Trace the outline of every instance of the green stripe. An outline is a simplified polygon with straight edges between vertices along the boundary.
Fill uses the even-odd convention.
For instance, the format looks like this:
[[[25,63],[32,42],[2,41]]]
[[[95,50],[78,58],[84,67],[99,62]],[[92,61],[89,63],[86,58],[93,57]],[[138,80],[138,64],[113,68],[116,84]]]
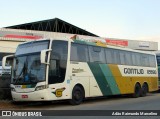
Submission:
[[[86,42],[86,44],[90,45],[97,46],[96,43],[92,42]]]
[[[26,86],[28,88],[33,88],[37,85],[35,84],[31,84]]]
[[[74,41],[75,43],[86,44],[86,42],[85,41],[75,40]]]
[[[112,74],[112,73],[108,65],[104,64],[100,64],[101,69],[104,75],[106,80],[109,85],[109,86],[111,89],[113,95],[116,94],[120,94],[120,92],[114,77]]]
[[[106,79],[101,69],[101,68],[98,63],[88,63],[89,66],[96,80],[98,85],[99,85],[101,91],[104,96],[107,95],[112,95],[112,92]]]

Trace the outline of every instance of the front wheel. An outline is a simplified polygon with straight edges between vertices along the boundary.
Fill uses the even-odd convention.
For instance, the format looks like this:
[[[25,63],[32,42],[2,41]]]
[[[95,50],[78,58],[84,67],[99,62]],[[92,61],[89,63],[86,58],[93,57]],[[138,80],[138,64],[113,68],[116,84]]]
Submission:
[[[74,105],[78,105],[81,104],[82,100],[83,102],[84,96],[84,91],[81,87],[77,86],[75,86],[72,92],[72,99],[70,100],[70,104]]]

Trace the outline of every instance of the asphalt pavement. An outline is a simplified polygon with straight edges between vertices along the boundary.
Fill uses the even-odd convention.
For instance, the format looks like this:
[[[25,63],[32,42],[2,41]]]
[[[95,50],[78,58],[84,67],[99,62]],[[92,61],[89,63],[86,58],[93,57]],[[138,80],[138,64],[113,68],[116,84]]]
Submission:
[[[54,112],[56,110],[69,110],[74,112],[76,110],[86,110],[84,111],[92,110],[96,111],[112,110],[114,113],[114,109],[116,113],[117,110],[129,110],[127,111],[134,110],[143,110],[141,111],[150,110],[156,113],[156,110],[160,110],[160,93],[150,93],[145,97],[133,98],[126,96],[116,96],[96,98],[92,98],[85,100],[82,104],[74,106],[69,104],[68,101],[44,102],[30,102],[26,103],[14,104],[10,102],[8,102],[6,103],[10,106],[5,106],[0,110],[4,109],[5,111],[6,109],[11,110],[19,110],[23,111],[28,110],[38,110],[40,111],[49,110]],[[154,116],[96,116],[93,114],[94,116],[75,116],[69,115],[71,116],[66,116],[60,115],[60,117],[58,116],[54,116],[54,119],[58,119],[62,118],[67,119],[75,119],[82,119],[80,118],[86,119],[84,118],[91,119],[98,119],[102,118],[103,119],[109,118],[116,119],[118,118],[122,119],[127,118],[132,119],[136,118],[137,119],[151,119],[149,118],[159,119],[160,117]],[[48,118],[53,118],[51,117],[46,117]],[[45,117],[41,117],[44,118],[46,118]],[[27,117],[22,117],[25,118]]]

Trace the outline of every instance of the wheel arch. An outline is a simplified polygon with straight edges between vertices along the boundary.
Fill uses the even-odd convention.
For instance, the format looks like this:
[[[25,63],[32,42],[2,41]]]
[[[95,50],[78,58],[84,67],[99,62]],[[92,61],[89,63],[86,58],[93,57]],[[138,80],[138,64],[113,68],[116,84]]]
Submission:
[[[138,86],[142,87],[140,83],[141,82],[135,82],[134,89],[136,85],[140,85]]]

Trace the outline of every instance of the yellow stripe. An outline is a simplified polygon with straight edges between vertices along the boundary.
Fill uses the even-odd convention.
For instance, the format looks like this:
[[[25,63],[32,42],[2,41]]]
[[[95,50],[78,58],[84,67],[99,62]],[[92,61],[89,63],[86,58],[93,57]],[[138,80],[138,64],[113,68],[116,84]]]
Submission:
[[[22,85],[22,88],[27,88],[27,85]]]
[[[134,93],[134,88],[136,83],[139,82],[141,85],[142,86],[144,82],[147,82],[149,87],[149,91],[153,91],[158,90],[158,77],[131,77],[127,76],[127,77],[122,76],[118,67],[118,65],[112,65],[110,64],[108,65],[112,73],[119,88],[121,94],[127,94]]]

